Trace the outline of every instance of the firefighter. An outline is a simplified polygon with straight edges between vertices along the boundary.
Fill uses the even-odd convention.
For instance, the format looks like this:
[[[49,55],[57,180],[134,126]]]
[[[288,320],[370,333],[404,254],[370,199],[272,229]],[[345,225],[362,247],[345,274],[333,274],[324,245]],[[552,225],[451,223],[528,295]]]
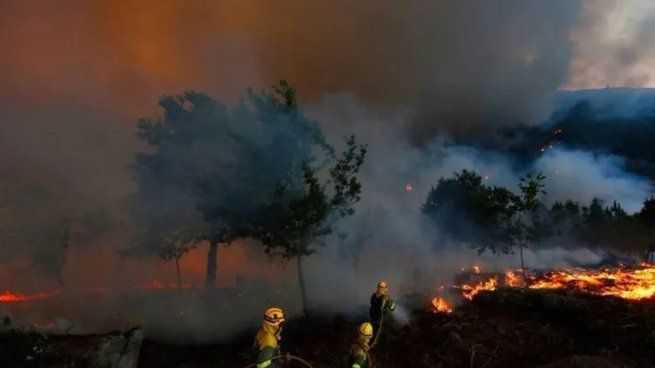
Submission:
[[[371,295],[370,304],[369,316],[377,339],[382,321],[386,312],[389,311],[395,311],[396,306],[394,302],[388,294],[388,284],[384,281],[379,281],[376,292]]]
[[[262,327],[257,334],[254,341],[255,359],[256,368],[278,368],[277,360],[273,358],[281,356],[279,342],[281,338],[282,324],[285,320],[284,312],[281,308],[273,307],[265,311]]]
[[[369,368],[372,366],[370,356],[369,357],[370,342],[373,336],[373,326],[368,322],[364,322],[358,328],[358,333],[356,338],[349,351],[349,359],[348,368]]]

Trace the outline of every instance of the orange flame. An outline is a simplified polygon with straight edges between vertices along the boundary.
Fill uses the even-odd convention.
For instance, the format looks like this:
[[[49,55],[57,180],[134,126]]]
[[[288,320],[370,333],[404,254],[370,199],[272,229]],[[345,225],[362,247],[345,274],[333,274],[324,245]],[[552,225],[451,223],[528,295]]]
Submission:
[[[491,277],[489,280],[480,282],[474,285],[465,284],[461,286],[461,289],[463,297],[469,300],[472,300],[474,296],[478,294],[480,291],[487,290],[491,291],[496,289],[498,285],[498,281],[495,277]]]
[[[527,282],[529,289],[565,289],[581,291],[597,295],[614,296],[632,300],[655,298],[655,265],[643,264],[641,268],[633,269],[628,269],[620,267],[615,269],[590,270],[582,269],[560,269],[542,273],[534,273],[524,276],[518,271],[509,270],[504,272],[504,287],[525,287]],[[459,287],[464,298],[470,300],[482,290],[495,290],[499,285],[497,278],[493,276],[485,281],[481,281],[476,284],[464,284]],[[474,267],[475,272],[479,274],[479,268]]]
[[[453,310],[447,303],[444,299],[440,297],[437,297],[432,299],[432,305],[434,309],[435,313],[451,313]]]
[[[0,302],[23,302],[53,297],[59,295],[61,292],[58,290],[55,291],[43,292],[37,294],[29,295],[15,293],[7,291],[0,293]]]

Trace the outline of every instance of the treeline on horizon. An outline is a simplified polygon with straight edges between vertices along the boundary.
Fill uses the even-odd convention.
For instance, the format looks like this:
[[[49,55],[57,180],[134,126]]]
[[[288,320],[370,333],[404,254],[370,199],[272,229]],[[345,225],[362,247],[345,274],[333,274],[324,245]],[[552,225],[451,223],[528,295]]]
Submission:
[[[580,246],[606,249],[642,255],[655,245],[655,197],[646,198],[640,211],[629,215],[616,200],[609,205],[596,198],[586,205],[574,200],[557,201],[548,206],[539,199],[548,191],[543,183],[534,199],[534,207],[529,211],[522,211],[517,201],[524,192],[521,181],[518,186],[518,195],[508,188],[485,185],[481,176],[474,171],[463,170],[448,178],[441,178],[430,191],[422,209],[423,213],[431,219],[441,233],[445,233],[454,240],[469,244],[481,252],[487,250],[506,253],[513,252],[520,247],[549,245],[554,240],[561,240],[558,244],[564,247]],[[516,234],[515,223],[524,222],[524,234]],[[539,181],[539,176],[529,176],[528,181]]]

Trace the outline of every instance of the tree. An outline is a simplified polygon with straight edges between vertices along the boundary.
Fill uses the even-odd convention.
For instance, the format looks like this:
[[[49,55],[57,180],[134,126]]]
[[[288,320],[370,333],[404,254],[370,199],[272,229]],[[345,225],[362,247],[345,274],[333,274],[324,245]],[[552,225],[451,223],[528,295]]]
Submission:
[[[535,174],[530,173],[520,179],[518,186],[520,191],[520,195],[512,197],[514,202],[513,207],[514,216],[512,216],[510,222],[506,228],[512,245],[518,246],[519,250],[522,274],[525,276],[525,266],[523,254],[523,249],[531,245],[541,237],[539,229],[539,225],[542,221],[539,217],[538,210],[541,206],[541,202],[538,198],[540,194],[546,194],[544,180],[547,178],[541,173]]]
[[[172,232],[168,234],[162,245],[159,252],[159,256],[166,261],[175,261],[177,281],[178,291],[181,292],[183,284],[180,266],[180,262],[182,257],[198,246],[199,241],[196,232],[188,232],[186,228],[177,232]]]
[[[279,188],[276,199],[268,206],[263,207],[262,220],[253,235],[262,242],[268,255],[281,256],[284,260],[295,260],[303,312],[308,315],[308,301],[303,264],[303,260],[317,251],[316,245],[326,246],[318,240],[332,232],[337,220],[354,214],[354,204],[360,200],[361,188],[357,175],[366,155],[366,146],[358,144],[353,135],[347,141],[347,147],[338,157],[334,157],[327,172],[327,180],[319,180],[320,168],[313,167],[306,163],[302,165],[302,175],[303,185],[299,191],[291,191],[287,188]]]
[[[35,268],[56,279],[61,288],[66,288],[62,273],[66,264],[68,249],[73,246],[81,246],[87,243],[91,243],[97,238],[111,231],[113,226],[111,218],[107,211],[101,208],[85,211],[80,208],[69,207],[67,202],[47,188],[30,184],[10,187],[0,192],[0,200],[6,220],[0,232],[0,241],[3,245],[3,250],[7,254],[0,254],[0,257],[29,258]]]
[[[634,214],[638,229],[636,232],[640,235],[637,243],[641,245],[641,249],[655,250],[655,197],[652,196],[644,200],[643,206],[639,213]]]
[[[138,128],[138,136],[151,147],[150,152],[138,154],[132,167],[138,189],[127,201],[137,230],[131,246],[131,254],[162,255],[161,248],[169,249],[169,235],[183,230],[186,239],[195,244],[206,240],[209,244],[206,280],[206,286],[213,287],[216,281],[218,243],[230,244],[234,240],[250,235],[259,221],[263,206],[273,202],[281,189],[289,193],[297,193],[303,185],[303,163],[312,165],[320,154],[333,155],[333,149],[326,144],[319,125],[305,117],[297,105],[294,89],[284,79],[269,92],[255,93],[249,90],[244,99],[231,110],[203,93],[190,92],[177,96],[165,96],[159,103],[163,110],[162,116],[154,119],[141,119]]]
[[[512,206],[514,194],[505,188],[494,186],[487,186],[482,184],[482,177],[473,171],[463,169],[460,173],[455,173],[453,178],[440,178],[436,186],[431,189],[425,202],[422,207],[422,212],[439,225],[442,230],[457,240],[467,242],[475,246],[480,253],[488,249],[494,252],[504,247],[507,243],[506,234],[501,231],[501,226],[512,214]]]

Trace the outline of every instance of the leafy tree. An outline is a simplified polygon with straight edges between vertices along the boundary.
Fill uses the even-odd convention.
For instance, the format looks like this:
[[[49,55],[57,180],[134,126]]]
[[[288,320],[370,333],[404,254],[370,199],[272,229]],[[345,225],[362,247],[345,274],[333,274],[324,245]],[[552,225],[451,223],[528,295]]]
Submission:
[[[285,260],[295,260],[303,310],[308,316],[308,301],[303,264],[303,259],[317,251],[316,246],[326,246],[320,239],[332,232],[337,220],[354,214],[354,204],[360,200],[361,188],[357,175],[366,155],[366,147],[357,143],[353,135],[347,141],[347,147],[340,155],[330,160],[330,166],[327,172],[327,179],[320,179],[321,170],[306,163],[302,165],[303,172],[302,176],[303,184],[299,191],[291,191],[287,188],[279,188],[276,199],[268,206],[264,207],[261,221],[253,236],[261,240],[268,254],[281,257]]]
[[[520,191],[520,195],[513,197],[513,209],[514,213],[506,229],[508,237],[511,239],[511,245],[519,247],[519,252],[522,272],[525,277],[525,267],[523,253],[523,249],[535,243],[544,234],[539,232],[539,224],[543,221],[540,217],[538,211],[541,207],[541,203],[538,197],[542,194],[546,194],[544,181],[546,177],[541,172],[535,175],[531,173],[520,179],[518,186]]]
[[[637,229],[635,233],[639,234],[639,238],[636,242],[642,250],[647,250],[655,252],[655,197],[649,197],[644,201],[642,209],[634,215]]]
[[[62,272],[66,264],[68,249],[72,246],[82,246],[111,231],[113,224],[110,216],[106,210],[101,208],[84,212],[80,209],[69,207],[65,201],[48,189],[37,185],[25,185],[6,188],[0,194],[0,200],[6,221],[3,221],[0,241],[3,245],[2,250],[6,253],[1,255],[4,258],[10,257],[14,258],[27,257],[37,269],[55,278],[61,287],[65,288]]]
[[[582,222],[580,204],[571,200],[566,200],[568,201],[562,202],[555,201],[551,207],[549,215],[551,224],[556,235],[570,234],[580,227]]]
[[[202,93],[188,92],[179,96],[165,96],[159,103],[163,110],[162,116],[155,119],[144,119],[139,123],[138,136],[152,147],[149,153],[138,154],[132,167],[138,189],[127,201],[137,230],[129,254],[145,255],[164,254],[171,259],[170,251],[186,249],[170,239],[182,232],[187,241],[195,245],[206,240],[209,244],[206,281],[207,287],[214,287],[216,278],[218,243],[228,243],[251,234],[261,221],[262,207],[276,200],[278,192],[298,193],[303,185],[303,163],[311,165],[321,153],[327,156],[333,155],[333,150],[325,141],[319,125],[305,117],[296,104],[295,90],[283,80],[269,92],[255,93],[249,90],[245,99],[231,110]],[[173,259],[184,254],[173,251]]]
[[[463,169],[460,173],[455,173],[453,178],[440,178],[436,186],[431,189],[425,202],[422,207],[422,212],[434,221],[443,231],[447,232],[455,239],[473,244],[482,252],[488,249],[492,251],[503,250],[507,243],[506,232],[501,231],[501,226],[512,214],[512,206],[514,194],[502,187],[482,185],[482,177],[473,171]]]
[[[185,231],[188,229],[184,229],[177,232],[171,232],[168,234],[159,250],[159,256],[166,261],[175,261],[177,279],[178,291],[181,292],[183,284],[180,266],[180,262],[182,257],[198,246],[199,242],[197,234],[195,231]]]

